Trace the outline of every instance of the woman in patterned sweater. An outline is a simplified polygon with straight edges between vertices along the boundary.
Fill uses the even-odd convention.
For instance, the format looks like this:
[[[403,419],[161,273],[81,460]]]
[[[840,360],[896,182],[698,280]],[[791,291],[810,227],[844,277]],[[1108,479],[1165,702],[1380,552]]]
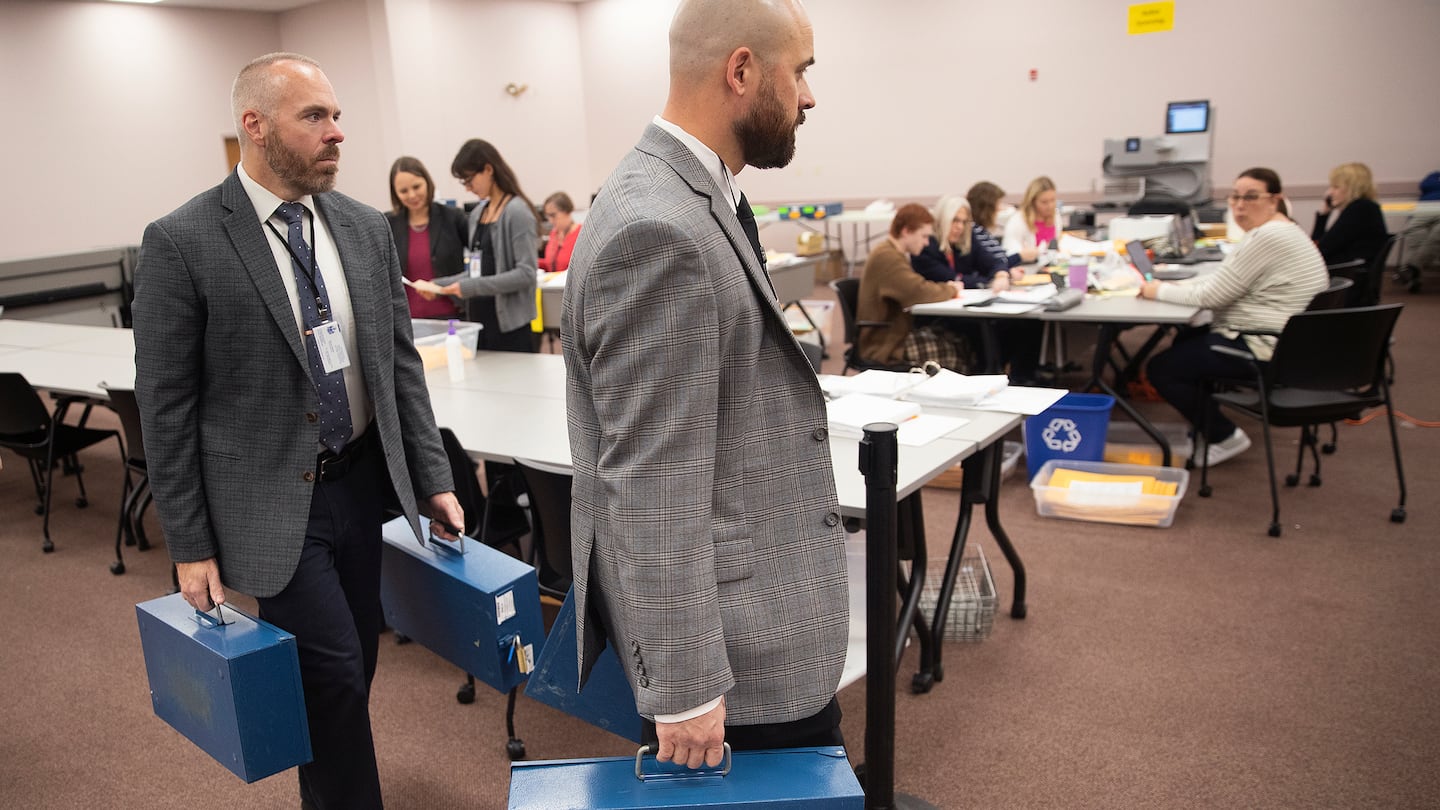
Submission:
[[[1291,314],[1305,310],[1313,297],[1329,285],[1325,261],[1307,234],[1284,213],[1280,177],[1268,168],[1253,168],[1239,175],[1228,198],[1236,222],[1246,231],[1245,237],[1214,273],[1190,283],[1145,282],[1140,291],[1144,298],[1202,307],[1213,312],[1211,325],[1178,333],[1170,348],[1156,355],[1148,365],[1148,377],[1160,395],[1189,421],[1197,433],[1206,422],[1205,380],[1220,377],[1248,377],[1251,371],[1246,361],[1210,350],[1210,346],[1223,345],[1250,350],[1261,362],[1270,360],[1276,338],[1263,335],[1240,335],[1240,331],[1259,330],[1280,333]],[[1250,439],[1211,402],[1208,406],[1208,463],[1212,466],[1234,457],[1250,447]]]

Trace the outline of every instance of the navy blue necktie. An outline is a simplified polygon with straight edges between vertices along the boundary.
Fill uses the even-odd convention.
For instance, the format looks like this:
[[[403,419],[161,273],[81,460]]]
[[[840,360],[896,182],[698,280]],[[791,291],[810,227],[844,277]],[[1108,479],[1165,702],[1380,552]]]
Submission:
[[[753,211],[746,197],[742,192],[736,213],[742,227],[756,255],[758,261],[762,269],[767,268],[767,259],[765,251],[760,242],[758,234],[758,227],[754,217]]]
[[[316,337],[310,334],[320,324],[333,318],[324,282],[309,245],[305,242],[303,228],[305,208],[299,203],[280,204],[275,213],[288,224],[287,239],[305,331],[304,340],[312,377],[319,396],[319,441],[333,453],[340,453],[353,434],[353,426],[347,391],[342,370],[326,373],[319,352]],[[323,319],[320,314],[320,306],[330,315]],[[310,279],[313,270],[313,287]]]

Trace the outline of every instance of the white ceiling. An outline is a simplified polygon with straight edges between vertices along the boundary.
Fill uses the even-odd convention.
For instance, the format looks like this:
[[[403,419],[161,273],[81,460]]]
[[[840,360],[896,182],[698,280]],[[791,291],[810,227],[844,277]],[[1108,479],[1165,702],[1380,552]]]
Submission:
[[[294,9],[320,2],[322,0],[161,0],[153,5],[180,7],[239,10],[267,12],[280,12]],[[587,0],[533,0],[541,2],[560,2],[581,3]],[[124,0],[111,0],[115,2],[124,2]]]

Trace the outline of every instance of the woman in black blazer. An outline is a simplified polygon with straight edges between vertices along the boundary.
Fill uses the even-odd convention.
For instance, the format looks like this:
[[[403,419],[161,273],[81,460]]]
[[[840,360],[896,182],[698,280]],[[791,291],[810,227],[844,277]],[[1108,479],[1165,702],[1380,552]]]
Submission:
[[[1385,244],[1388,235],[1370,170],[1364,163],[1348,163],[1337,167],[1330,172],[1328,193],[1316,215],[1312,236],[1328,266],[1362,258],[1369,269]],[[1333,222],[1328,221],[1333,210],[1338,212]]]
[[[409,280],[430,280],[460,273],[465,270],[466,216],[460,208],[436,203],[434,184],[430,174],[418,159],[406,156],[397,159],[390,169],[390,192],[392,211],[386,214],[390,222],[403,274]],[[406,292],[412,317],[442,319],[462,317],[454,299],[442,296],[427,300],[407,286]]]

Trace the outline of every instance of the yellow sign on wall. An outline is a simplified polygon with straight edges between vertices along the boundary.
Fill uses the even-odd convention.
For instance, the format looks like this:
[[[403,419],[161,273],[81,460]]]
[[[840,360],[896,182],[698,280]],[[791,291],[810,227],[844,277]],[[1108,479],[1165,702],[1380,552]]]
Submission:
[[[1128,34],[1133,35],[1169,31],[1174,28],[1174,0],[1165,0],[1161,2],[1152,2],[1129,5],[1128,10]]]

